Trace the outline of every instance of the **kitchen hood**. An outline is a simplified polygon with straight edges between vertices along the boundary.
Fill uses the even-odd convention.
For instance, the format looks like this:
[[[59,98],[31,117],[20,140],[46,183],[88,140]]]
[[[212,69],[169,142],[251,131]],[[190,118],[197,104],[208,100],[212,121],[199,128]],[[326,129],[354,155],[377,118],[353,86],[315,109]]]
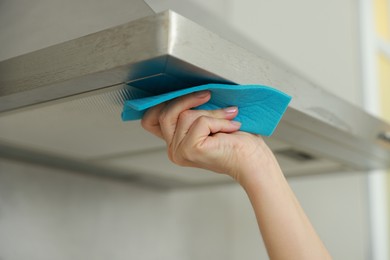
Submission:
[[[157,14],[145,9],[145,17],[133,20],[128,23],[0,62],[0,157],[92,174],[121,178],[158,187],[179,187],[220,184],[232,182],[228,177],[196,169],[179,167],[170,163],[165,153],[164,143],[143,130],[138,122],[122,122],[120,116],[124,100],[135,98],[135,89],[157,88],[165,91],[208,83],[260,84],[276,88],[294,97],[273,136],[265,139],[276,155],[287,177],[301,175],[386,168],[390,167],[390,125],[370,115],[364,111],[323,90],[309,81],[259,52],[254,53],[232,43],[227,40],[172,11],[167,11]]]

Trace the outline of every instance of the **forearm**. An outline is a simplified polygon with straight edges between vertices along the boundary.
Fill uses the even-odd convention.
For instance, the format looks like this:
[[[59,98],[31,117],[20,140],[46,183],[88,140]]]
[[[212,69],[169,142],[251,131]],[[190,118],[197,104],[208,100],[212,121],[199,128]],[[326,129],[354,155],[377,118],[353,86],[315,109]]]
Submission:
[[[269,255],[271,259],[297,259],[301,260],[310,259],[332,259],[318,236],[289,186],[276,161],[272,156],[267,163],[262,162],[259,166],[252,169],[246,168],[245,171],[252,171],[250,172],[242,173],[241,176],[251,176],[241,181],[241,184],[246,191],[254,209],[262,236]]]

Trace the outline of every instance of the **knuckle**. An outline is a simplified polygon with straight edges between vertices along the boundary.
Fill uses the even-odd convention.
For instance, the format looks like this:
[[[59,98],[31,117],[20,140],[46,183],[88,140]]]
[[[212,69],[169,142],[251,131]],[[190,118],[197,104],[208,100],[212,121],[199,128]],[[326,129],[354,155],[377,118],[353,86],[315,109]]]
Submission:
[[[196,119],[195,123],[201,125],[208,125],[210,121],[211,120],[213,119],[205,115],[202,115],[200,116]]]
[[[191,110],[186,110],[181,113],[180,113],[178,118],[178,122],[186,124],[191,124],[196,118],[196,112]]]
[[[174,163],[176,163],[175,156],[174,155],[168,147],[168,149],[167,154],[170,161]]]
[[[176,157],[174,151],[170,145],[167,149],[167,152],[169,160],[173,162],[174,163],[176,163]]]
[[[186,120],[192,117],[193,115],[192,111],[193,112],[194,111],[188,110],[186,110],[182,112],[179,115],[179,120],[181,121]]]
[[[204,145],[202,143],[198,143],[194,146],[193,151],[192,157],[193,156],[201,156],[204,152]]]
[[[201,158],[204,153],[204,147],[201,142],[199,143],[197,143],[187,144],[180,152],[181,157],[187,161],[187,162],[191,162],[195,163]]]
[[[141,125],[145,130],[149,130],[151,127],[151,125],[148,119],[144,117],[144,118],[141,119]]]
[[[174,152],[170,149],[167,150],[169,150],[168,155],[169,160],[175,164],[180,166],[184,166],[186,165],[185,162],[186,162],[185,158],[182,157],[180,153]]]
[[[160,124],[161,125],[165,123],[168,119],[168,113],[165,111],[163,111],[163,113],[162,111],[158,117],[158,120]]]

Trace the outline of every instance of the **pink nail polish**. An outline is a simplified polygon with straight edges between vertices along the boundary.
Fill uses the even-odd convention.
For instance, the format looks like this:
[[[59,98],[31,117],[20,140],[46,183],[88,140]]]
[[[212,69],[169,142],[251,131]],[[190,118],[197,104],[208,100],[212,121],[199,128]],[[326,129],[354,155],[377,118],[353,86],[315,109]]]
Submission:
[[[237,107],[226,107],[228,108],[224,108],[224,111],[229,114],[236,113],[238,109]]]

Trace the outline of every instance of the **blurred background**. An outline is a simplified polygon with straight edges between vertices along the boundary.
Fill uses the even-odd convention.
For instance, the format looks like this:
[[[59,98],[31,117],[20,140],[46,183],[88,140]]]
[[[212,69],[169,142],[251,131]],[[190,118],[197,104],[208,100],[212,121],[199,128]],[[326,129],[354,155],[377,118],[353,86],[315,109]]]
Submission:
[[[76,174],[39,166],[18,163],[0,158],[0,260],[25,259],[203,259],[266,259],[267,255],[257,228],[256,220],[244,191],[236,185],[230,185],[163,191],[137,186],[129,183]],[[240,44],[239,35],[268,52],[273,57],[328,91],[365,110],[390,122],[390,0],[327,0],[266,1],[232,0],[151,0],[146,1],[155,12],[170,8]],[[390,177],[383,171],[370,172],[342,172],[312,176],[288,178],[288,180],[322,239],[335,259],[373,259],[388,260],[390,247],[388,218]],[[67,0],[0,0],[0,61],[127,22],[127,11],[132,8],[131,1],[121,0]],[[223,28],[230,28],[240,34],[231,34]]]

